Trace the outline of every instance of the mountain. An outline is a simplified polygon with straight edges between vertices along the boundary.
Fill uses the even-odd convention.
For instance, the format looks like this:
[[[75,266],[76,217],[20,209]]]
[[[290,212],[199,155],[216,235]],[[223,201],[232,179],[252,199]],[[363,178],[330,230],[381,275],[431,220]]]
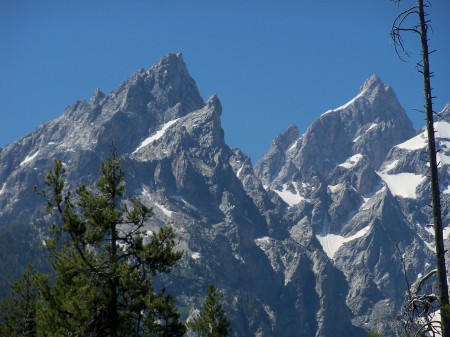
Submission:
[[[180,266],[164,281],[169,292],[175,294],[184,318],[200,306],[206,288],[211,281],[225,293],[226,307],[235,336],[366,336],[368,331],[381,331],[390,336],[406,287],[402,261],[410,281],[432,269],[434,262],[432,238],[427,226],[431,221],[424,140],[425,134],[415,131],[391,88],[375,76],[370,77],[353,100],[338,108],[325,112],[301,135],[294,124],[276,138],[268,151],[254,167],[247,154],[226,144],[221,124],[222,107],[216,94],[204,102],[180,54],[169,54],[148,70],[139,70],[109,95],[97,90],[89,101],[79,101],[68,107],[62,115],[2,150],[0,154],[0,233],[5,224],[25,223],[40,236],[44,235],[49,221],[42,209],[42,199],[32,191],[33,185],[41,186],[55,159],[62,159],[67,171],[68,188],[72,189],[81,183],[92,184],[98,175],[99,162],[106,157],[113,141],[123,159],[126,175],[127,197],[137,194],[155,213],[146,225],[148,229],[168,225],[173,226],[180,240],[179,247],[185,253]],[[445,202],[450,194],[449,163],[450,125],[440,120],[436,124],[441,152],[442,189]],[[450,105],[440,114],[444,117],[450,114]],[[443,206],[444,214],[448,214],[448,206]]]

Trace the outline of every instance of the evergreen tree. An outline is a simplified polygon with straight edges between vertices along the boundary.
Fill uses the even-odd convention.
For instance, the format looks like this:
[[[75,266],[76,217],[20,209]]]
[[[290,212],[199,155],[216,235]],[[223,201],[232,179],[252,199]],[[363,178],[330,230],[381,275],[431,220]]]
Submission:
[[[210,284],[208,288],[206,298],[204,302],[203,307],[199,314],[189,325],[195,332],[198,337],[221,337],[230,336],[231,333],[230,324],[228,320],[224,309],[221,303],[224,295],[217,291],[214,285]]]
[[[36,308],[39,297],[38,288],[37,290],[35,277],[37,277],[34,273],[31,265],[29,265],[18,281],[11,286],[12,294],[10,298],[3,300],[0,304],[0,336],[6,336],[10,337],[21,336],[36,336]]]
[[[136,196],[128,200],[123,200],[125,190],[124,175],[121,163],[114,148],[107,160],[101,164],[101,175],[96,184],[97,189],[93,192],[83,185],[77,189],[74,197],[64,187],[65,169],[61,161],[56,161],[55,166],[48,175],[46,181],[47,188],[39,192],[47,198],[47,209],[52,215],[55,211],[60,221],[51,226],[49,239],[46,244],[50,252],[50,261],[55,271],[55,280],[51,282],[40,282],[39,287],[43,300],[38,311],[38,327],[43,335],[60,336],[183,336],[186,327],[180,320],[174,304],[174,299],[163,291],[155,293],[152,280],[157,274],[169,272],[183,254],[174,250],[176,243],[173,228],[161,228],[148,238],[144,236],[144,223],[151,214],[151,210],[142,205]]]
[[[8,298],[11,294],[11,285],[19,279],[30,263],[35,272],[47,272],[51,269],[48,260],[48,255],[40,237],[38,229],[34,225],[23,223],[8,223],[0,225],[0,299]]]

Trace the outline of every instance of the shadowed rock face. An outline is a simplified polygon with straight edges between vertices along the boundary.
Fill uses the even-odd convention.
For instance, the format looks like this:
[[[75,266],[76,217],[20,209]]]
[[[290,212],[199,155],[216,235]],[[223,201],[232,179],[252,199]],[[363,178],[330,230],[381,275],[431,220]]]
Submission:
[[[425,230],[430,217],[425,163],[420,160],[423,148],[392,89],[375,76],[369,78],[352,101],[319,117],[302,136],[294,124],[274,140],[272,146],[254,169],[250,158],[240,150],[229,148],[225,141],[220,119],[223,108],[215,94],[204,102],[179,53],[169,54],[149,69],[136,72],[117,89],[106,95],[97,89],[89,102],[75,102],[59,117],[41,126],[34,132],[0,150],[0,224],[22,221],[44,231],[49,222],[42,210],[42,200],[31,191],[33,184],[41,186],[55,159],[62,159],[67,169],[68,190],[82,183],[92,184],[98,175],[99,162],[107,156],[112,140],[116,143],[123,159],[127,182],[127,196],[139,194],[143,202],[154,209],[155,214],[146,225],[148,229],[172,224],[180,239],[179,248],[186,252],[180,266],[164,280],[168,291],[177,295],[184,317],[200,306],[207,285],[213,281],[225,294],[226,307],[235,336],[366,336],[368,331],[379,331],[391,336],[393,322],[405,289],[398,252],[403,253],[409,278],[414,281],[419,273],[425,273],[433,264],[430,234]],[[446,168],[447,124],[441,124],[439,129],[442,148],[443,192],[450,182]]]

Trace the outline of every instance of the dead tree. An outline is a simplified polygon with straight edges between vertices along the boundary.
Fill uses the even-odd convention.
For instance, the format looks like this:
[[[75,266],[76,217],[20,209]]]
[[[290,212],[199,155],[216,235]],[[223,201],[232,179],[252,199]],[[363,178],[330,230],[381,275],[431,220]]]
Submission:
[[[402,258],[402,260],[407,286],[407,291],[404,302],[398,317],[400,325],[400,329],[399,333],[403,336],[420,337],[435,337],[440,336],[441,326],[437,313],[440,307],[438,297],[435,293],[435,288],[432,283],[427,282],[438,273],[436,269],[431,271],[423,277],[418,278],[418,280],[412,284],[408,281],[405,264]]]
[[[404,46],[403,33],[412,32],[420,36],[422,60],[418,64],[418,71],[423,75],[426,122],[427,133],[428,137],[428,151],[430,166],[433,220],[435,236],[437,272],[442,331],[442,337],[450,337],[450,318],[447,314],[449,307],[448,285],[446,275],[445,256],[440,195],[438,175],[438,165],[436,157],[436,151],[434,121],[433,100],[431,84],[431,78],[433,74],[430,70],[429,57],[432,51],[429,51],[428,38],[427,34],[430,27],[430,20],[427,19],[427,13],[424,11],[431,6],[430,0],[416,0],[415,5],[409,8],[398,15],[394,21],[391,32],[391,36],[394,42],[395,49],[399,58],[403,60],[402,54],[409,55]],[[410,19],[415,16],[419,23],[411,26],[406,26]],[[403,0],[394,0],[398,4]]]

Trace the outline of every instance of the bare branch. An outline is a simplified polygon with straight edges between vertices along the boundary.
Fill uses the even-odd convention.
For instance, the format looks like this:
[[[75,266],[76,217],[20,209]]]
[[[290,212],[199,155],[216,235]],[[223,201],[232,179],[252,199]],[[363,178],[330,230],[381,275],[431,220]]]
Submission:
[[[437,269],[434,269],[431,271],[426,275],[421,278],[417,284],[415,292],[417,294],[421,289],[424,283],[432,276],[437,273]]]

